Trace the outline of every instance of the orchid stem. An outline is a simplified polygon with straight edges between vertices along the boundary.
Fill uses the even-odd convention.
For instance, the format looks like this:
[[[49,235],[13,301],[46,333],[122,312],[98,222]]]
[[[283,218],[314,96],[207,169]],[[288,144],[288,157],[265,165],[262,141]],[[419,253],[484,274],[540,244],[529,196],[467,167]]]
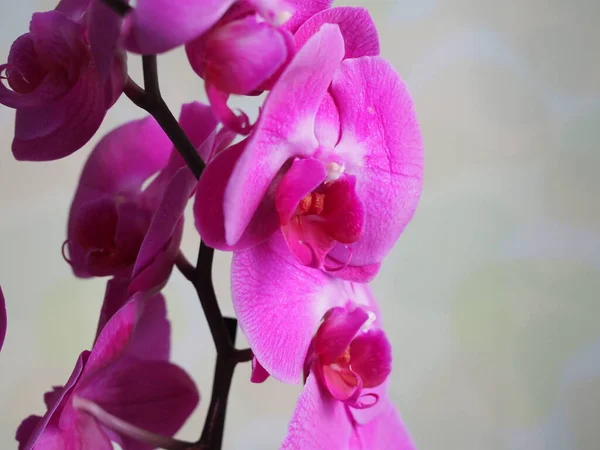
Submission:
[[[196,268],[187,261],[181,252],[177,255],[175,263],[181,272],[193,285],[198,295],[212,335],[217,354],[210,406],[200,440],[194,444],[185,448],[200,450],[219,450],[222,445],[228,397],[235,367],[238,363],[250,361],[253,356],[251,349],[239,350],[235,348],[235,341],[237,322],[236,318],[223,317],[215,294],[212,277],[214,250],[201,241]],[[163,99],[160,90],[156,55],[143,55],[142,60],[144,85],[143,89],[129,77],[123,92],[133,103],[153,116],[181,155],[196,178],[200,178],[205,165],[196,149],[183,130]],[[104,0],[104,2],[122,17],[132,9],[124,0]]]

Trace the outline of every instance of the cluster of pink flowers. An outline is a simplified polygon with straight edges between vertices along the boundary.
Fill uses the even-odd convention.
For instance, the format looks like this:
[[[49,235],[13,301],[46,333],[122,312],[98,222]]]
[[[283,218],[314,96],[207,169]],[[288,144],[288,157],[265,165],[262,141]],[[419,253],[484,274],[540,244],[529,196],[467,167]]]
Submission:
[[[0,103],[17,110],[12,154],[19,160],[47,161],[62,158],[81,148],[95,134],[109,109],[124,91],[133,100],[136,87],[127,76],[125,52],[153,55],[184,45],[192,70],[204,79],[209,105],[193,102],[182,106],[178,125],[205,164],[198,181],[161,121],[151,116],[122,125],[105,136],[90,153],[73,199],[63,252],[76,277],[110,277],[92,350],[81,353],[70,380],[45,395],[46,414],[27,418],[18,429],[19,449],[110,449],[112,440],[126,450],[166,447],[197,405],[200,396],[189,375],[169,361],[170,331],[162,289],[182,256],[180,250],[185,208],[192,197],[195,225],[206,247],[233,252],[231,287],[235,314],[253,352],[252,382],[262,382],[270,376],[282,382],[304,384],[282,449],[413,449],[413,445],[387,393],[392,349],[383,329],[381,313],[367,283],[376,276],[383,261],[414,214],[421,193],[423,159],[422,142],[411,98],[395,69],[381,57],[376,27],[365,8],[331,7],[332,0],[139,0],[133,9],[125,2],[97,0],[62,0],[54,11],[33,14],[29,32],[15,40],[6,63],[1,66]],[[227,103],[230,95],[255,95],[269,91],[255,124],[242,112],[234,112]],[[7,328],[4,299],[0,290],[0,348]]]

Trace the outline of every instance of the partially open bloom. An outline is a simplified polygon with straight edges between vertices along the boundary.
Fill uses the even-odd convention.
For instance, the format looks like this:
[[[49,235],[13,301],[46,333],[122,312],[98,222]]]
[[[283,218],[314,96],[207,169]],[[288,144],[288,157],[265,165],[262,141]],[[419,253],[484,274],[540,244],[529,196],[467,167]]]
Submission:
[[[3,345],[6,334],[7,326],[7,317],[5,301],[1,286],[0,289],[0,351]]]
[[[246,134],[250,131],[248,120],[245,115],[237,116],[230,110],[226,103],[230,94],[247,95],[260,92],[268,86],[270,80],[276,77],[279,71],[294,55],[295,47],[292,35],[286,30],[266,21],[261,15],[243,4],[234,6],[212,29],[186,45],[186,53],[194,71],[205,80],[205,88],[216,114],[223,123],[236,132]]]
[[[15,135],[12,146],[13,155],[19,160],[45,161],[58,159],[71,154],[86,144],[98,129],[107,111],[114,103],[122,92],[125,80],[124,61],[119,55],[110,55],[114,62],[106,76],[101,76],[93,62],[84,26],[74,21],[58,10],[33,14],[29,32],[21,36],[13,43],[6,64],[0,65],[0,71],[8,83],[9,87],[0,81],[0,104],[16,109]]]
[[[422,179],[422,143],[411,99],[404,85],[390,64],[378,56],[363,56],[342,60],[345,56],[344,40],[338,25],[325,24],[306,42],[270,92],[253,133],[247,140],[224,151],[209,164],[198,185],[195,210],[196,226],[208,245],[227,250],[242,250],[257,245],[281,228],[289,249],[302,264],[321,269],[341,278],[362,282],[371,279],[413,215],[420,195]]]
[[[81,409],[80,404],[94,405],[121,425],[125,423],[134,428],[170,436],[178,430],[197,405],[199,396],[194,383],[182,369],[168,362],[170,346],[170,327],[166,317],[165,299],[159,295],[147,299],[138,293],[113,315],[102,328],[91,351],[85,351],[80,355],[72,375],[64,387],[55,387],[43,397],[48,410],[43,417],[31,416],[23,421],[17,432],[20,450],[54,450],[59,449],[82,450],[112,450],[111,441],[117,442],[122,448],[149,449],[155,446],[133,441],[130,436],[119,434],[119,427],[113,430],[105,419],[101,424],[91,415]],[[123,290],[107,289],[107,301],[112,303],[118,302]],[[108,298],[117,294],[117,298]]]
[[[131,292],[159,287],[167,280],[179,248],[183,227],[183,212],[196,183],[193,175],[160,127],[153,118],[149,117],[122,126],[108,134],[92,152],[81,175],[80,182],[71,207],[68,230],[68,259],[76,275],[82,277],[115,275],[132,277]],[[215,138],[216,121],[209,107],[197,103],[189,103],[182,108],[180,122],[202,154],[211,151]],[[158,173],[156,177],[148,183],[149,178]]]

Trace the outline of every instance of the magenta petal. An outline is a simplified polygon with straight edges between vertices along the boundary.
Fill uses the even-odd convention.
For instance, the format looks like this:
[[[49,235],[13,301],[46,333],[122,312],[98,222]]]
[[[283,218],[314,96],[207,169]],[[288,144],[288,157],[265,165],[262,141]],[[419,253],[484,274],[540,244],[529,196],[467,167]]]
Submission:
[[[320,387],[315,375],[311,373],[307,379],[303,391],[299,398],[292,418],[288,428],[288,433],[281,446],[281,450],[314,450],[337,449],[347,449],[353,432],[352,423],[344,404],[332,397]],[[375,450],[376,449],[395,449],[395,447],[363,447]],[[361,447],[352,447],[357,449]]]
[[[107,367],[121,357],[130,356],[140,359],[157,360],[167,360],[169,356],[170,342],[170,325],[166,318],[166,308],[164,299],[160,294],[150,298],[144,298],[141,294],[137,294],[118,311],[105,325],[95,343],[85,368],[84,377],[89,380],[97,371]]]
[[[324,366],[321,368],[324,382],[330,394],[336,399],[350,405],[355,404],[361,393],[362,389],[361,379],[350,369],[344,368],[336,370],[329,366]]]
[[[55,397],[53,406],[49,407],[43,418],[37,422],[34,430],[32,417],[25,419],[17,433],[17,439],[20,441],[19,450],[29,450],[41,448],[44,450],[52,450],[59,447],[52,447],[52,443],[59,439],[57,427],[58,416],[62,411],[64,407],[63,401],[66,399],[78,381],[82,373],[90,352],[81,352],[74,369],[69,379],[60,393]],[[45,441],[50,445],[44,446],[40,441]]]
[[[42,419],[42,417],[34,415],[31,415],[22,421],[17,430],[15,438],[19,443],[18,450],[23,450],[30,439],[33,433]]]
[[[104,80],[108,75],[114,58],[118,50],[118,43],[121,32],[121,28],[123,20],[119,15],[102,0],[91,0],[88,12],[88,32],[91,51],[101,80]]]
[[[268,198],[263,199],[249,225],[243,235],[235,245],[229,245],[225,239],[224,214],[224,193],[234,167],[245,147],[247,141],[243,141],[219,153],[205,169],[198,183],[194,207],[195,225],[202,238],[209,246],[222,250],[241,250],[258,244],[266,239],[279,228],[279,221],[273,201]]]
[[[234,253],[232,264],[232,301],[241,327],[256,357],[270,374],[278,380],[289,383],[298,383],[302,378],[303,366],[310,343],[324,314],[331,308],[344,304],[348,298],[338,281],[329,277],[320,270],[300,266],[290,253],[280,233],[276,233],[273,237],[264,243],[245,251]]]
[[[34,46],[41,65],[48,71],[71,69],[77,66],[88,57],[87,49],[83,39],[84,33],[84,26],[75,22],[57,11],[47,11],[49,12],[33,13],[30,25],[30,32],[34,42]],[[77,75],[68,70],[67,75]]]
[[[365,57],[345,60],[334,78],[331,89],[335,101],[339,108],[342,131],[341,139],[335,151],[346,161],[346,173],[357,176],[356,193],[365,205],[365,224],[362,238],[352,245],[352,265],[378,264],[386,256],[413,215],[419,199],[422,187],[423,155],[422,141],[412,101],[405,86],[389,63],[378,57]],[[343,256],[337,255],[334,249],[333,256],[343,261]]]
[[[182,167],[175,174],[164,192],[162,199],[155,212],[148,230],[141,245],[134,267],[132,277],[132,284],[136,284],[136,288],[142,290],[150,290],[155,286],[163,283],[167,280],[159,279],[153,280],[152,286],[137,286],[136,278],[155,258],[173,236],[182,218],[183,213],[196,184],[196,179],[188,167]],[[166,262],[172,267],[172,262]],[[135,293],[130,290],[131,294]]]
[[[195,147],[198,148],[215,132],[218,122],[211,107],[208,105],[198,102],[191,102],[183,105],[181,109],[179,120],[179,124]]]
[[[322,364],[330,364],[344,353],[358,332],[369,317],[366,311],[361,308],[356,308],[350,311],[345,308],[338,308],[331,309],[326,315],[323,323],[318,330],[315,337],[315,351],[321,358]]]
[[[138,0],[134,11],[127,16],[124,44],[128,51],[144,54],[162,53],[186,43],[199,36],[206,31],[217,22],[234,2],[234,0],[180,0],[176,2],[169,0]]]
[[[248,141],[246,148],[235,167],[225,193],[224,209],[226,242],[231,246],[240,239],[273,180],[285,162],[292,156],[311,156],[317,149],[318,145],[314,133],[314,122],[318,109],[330,83],[333,74],[339,66],[343,52],[343,41],[337,25],[324,25],[320,31],[312,37],[299,52],[277,82],[267,99],[253,134]]]
[[[318,111],[315,123],[315,134],[320,145],[325,148],[333,148],[338,144],[340,133],[340,122],[338,108],[329,92],[324,96]]]
[[[201,57],[203,61],[203,76],[205,80],[209,80],[218,89],[228,93],[245,95],[251,93],[272,76],[287,59],[287,47],[285,38],[282,31],[259,19],[257,15],[251,15],[218,27],[203,39],[202,53],[192,57]]]
[[[105,91],[94,69],[90,66],[84,69],[76,85],[64,96],[57,100],[33,108],[17,110],[15,126],[15,136],[12,146],[13,155],[17,160],[38,161],[46,161],[59,159],[67,156],[79,149],[88,142],[98,129],[106,113]],[[44,116],[53,122],[51,129],[47,129],[47,134],[39,135],[41,128],[37,128]]]
[[[365,388],[369,388],[378,386],[382,384],[391,372],[391,364],[392,360],[391,347],[384,332],[379,329],[372,329],[359,334],[350,345],[351,360],[352,370],[358,374],[361,378]]]
[[[199,394],[193,381],[181,368],[165,361],[148,361],[126,360],[112,366],[85,385],[77,388],[76,395],[83,397],[96,403],[107,412],[133,425],[155,433],[170,436],[176,433],[196,407],[199,401]],[[130,450],[137,449],[148,449],[147,444],[137,443],[128,439],[115,439],[122,447]]]
[[[349,7],[338,7],[325,10],[313,16],[309,19],[299,28],[294,37],[298,47],[304,45],[306,41],[326,23],[337,24],[343,36],[345,45],[345,59],[350,58],[357,58],[363,56],[374,56],[379,55],[380,49],[377,29],[369,13],[365,8]]]
[[[378,401],[382,404],[380,412],[376,417],[366,424],[356,426],[356,433],[349,447],[351,449],[383,449],[406,450],[415,450],[415,447],[397,411],[391,402],[387,398],[383,398]]]
[[[5,301],[1,286],[0,289],[0,350],[1,350],[5,339],[7,328],[7,317]]]
[[[268,372],[260,363],[254,356],[252,359],[252,369],[250,382],[254,383],[263,383],[270,375]]]
[[[96,338],[97,339],[106,324],[124,305],[128,299],[127,291],[129,286],[130,281],[129,277],[123,277],[121,278],[113,278],[107,282],[103,304],[101,309],[97,327]]]
[[[333,0],[287,0],[294,10],[294,15],[282,26],[286,29],[293,33],[297,31],[299,27],[317,13],[328,8],[333,4]]]
[[[55,10],[61,12],[75,21],[80,20],[84,13],[88,7],[90,0],[60,0]]]
[[[337,278],[358,283],[366,283],[374,279],[378,272],[381,266],[381,263],[377,263],[368,265],[360,266],[347,265],[348,259],[341,261],[328,256],[325,263],[329,270],[325,269],[330,273]],[[338,247],[342,248],[337,254],[344,254],[349,255],[348,249],[343,246],[338,244]]]
[[[93,150],[85,166],[80,179],[80,185],[89,190],[95,190],[112,194],[124,191],[139,191],[143,183],[152,175],[165,166],[171,153],[172,145],[169,139],[151,116],[146,118],[133,121],[116,128],[104,137]]]
[[[316,159],[311,158],[307,159],[300,159],[294,160],[291,166],[279,182],[275,196],[275,203],[279,216],[282,225],[286,225],[296,210],[301,200],[307,195],[320,186],[327,176],[325,169],[322,163]]]

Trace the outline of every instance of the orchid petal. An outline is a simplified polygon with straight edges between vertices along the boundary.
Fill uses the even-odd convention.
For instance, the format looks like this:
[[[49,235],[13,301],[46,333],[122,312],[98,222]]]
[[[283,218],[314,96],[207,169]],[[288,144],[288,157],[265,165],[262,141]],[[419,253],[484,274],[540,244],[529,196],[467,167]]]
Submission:
[[[309,156],[316,151],[318,146],[313,129],[315,117],[335,71],[339,66],[343,52],[343,41],[337,25],[324,25],[320,31],[312,37],[298,53],[276,84],[266,101],[263,111],[252,136],[248,141],[246,148],[235,167],[225,193],[224,209],[226,242],[231,245],[239,241],[271,183],[285,162],[292,156]]]
[[[2,289],[0,286],[0,350],[1,350],[5,339],[7,328],[7,315],[6,311],[5,298],[2,291]]]
[[[346,449],[353,432],[352,425],[344,404],[330,396],[319,384],[315,375],[311,373],[307,379],[302,393],[299,398],[292,418],[290,422],[287,435],[281,446],[281,450],[313,450],[336,449]],[[381,449],[393,447],[368,447],[374,449]]]
[[[297,31],[299,27],[313,16],[323,10],[325,10],[331,6],[334,0],[286,0],[292,7],[294,11],[293,15],[282,27],[293,33]]]
[[[235,166],[246,145],[247,141],[243,141],[217,154],[204,171],[198,183],[194,207],[195,225],[202,238],[209,246],[222,250],[235,250],[247,248],[258,244],[266,239],[279,228],[279,221],[274,203],[269,197],[263,199],[249,225],[240,239],[235,245],[229,245],[225,239],[224,216],[224,194],[228,181]]]
[[[245,113],[241,112],[238,116],[233,112],[227,104],[230,94],[215,87],[209,79],[205,84],[206,93],[215,114],[219,121],[225,126],[238,134],[245,135],[249,134],[252,128],[249,119]]]
[[[335,267],[332,274],[337,278],[358,283],[366,283],[374,279],[378,272],[381,266],[381,263],[377,263],[363,266],[354,266],[348,263],[348,259],[341,261],[328,255],[326,261],[327,267]],[[335,248],[341,249],[336,251],[337,256],[344,255],[344,252],[348,253],[348,246],[338,244]],[[326,268],[326,272],[330,273],[333,271]]]
[[[322,268],[327,255],[335,247],[335,240],[330,237],[323,229],[321,225],[318,221],[314,221],[309,217],[296,216],[286,225],[281,228],[287,244],[291,252],[302,265],[314,268]]]
[[[307,159],[295,159],[289,169],[281,179],[278,185],[275,197],[275,203],[279,216],[282,225],[286,225],[294,214],[301,200],[308,194],[309,194],[323,183],[327,175],[322,163],[316,159],[311,158]]]
[[[377,449],[414,450],[416,449],[397,411],[391,402],[387,398],[383,398],[378,402],[382,404],[378,415],[369,422],[363,425],[356,426],[355,434],[349,446],[350,449],[366,449],[364,448]]]
[[[180,0],[176,2],[169,0],[138,0],[135,9],[126,17],[124,44],[127,50],[137,53],[144,54],[162,53],[188,42],[204,33],[220,19],[235,0]]]
[[[88,383],[77,388],[76,395],[92,401],[109,413],[137,427],[159,434],[170,436],[176,433],[196,407],[199,401],[199,394],[193,381],[181,368],[165,361],[148,361],[126,360],[111,366],[99,376],[95,377]],[[130,450],[147,450],[151,448],[148,444],[140,443],[111,432],[110,437],[120,444],[122,448]]]
[[[311,17],[299,28],[294,37],[298,48],[304,45],[306,41],[326,23],[337,24],[343,36],[345,45],[345,54],[344,59],[379,55],[380,51],[378,33],[375,25],[367,9],[354,7],[339,7],[328,9],[320,12]]]
[[[64,407],[64,401],[68,396],[78,381],[82,373],[90,352],[85,351],[80,354],[72,374],[60,393],[54,400],[54,404],[49,408],[44,417],[39,420],[33,429],[34,420],[31,416],[25,420],[17,432],[17,439],[20,441],[19,450],[29,450],[41,448],[44,440],[49,444],[57,440],[62,439],[58,435],[58,418]],[[45,449],[61,448],[48,445]]]
[[[345,352],[363,325],[368,319],[368,313],[361,308],[355,308],[350,311],[339,307],[331,310],[327,313],[322,324],[319,328],[315,336],[315,350],[320,357],[322,363],[326,365],[332,363]]]
[[[40,63],[46,70],[72,69],[72,64],[79,64],[81,59],[85,60],[88,56],[86,46],[83,39],[84,31],[84,26],[74,21],[57,11],[47,11],[49,12],[33,13],[29,28],[37,56]],[[68,75],[76,75],[69,72]]]
[[[351,245],[353,253],[352,265],[378,264],[390,250],[415,212],[422,186],[423,154],[421,137],[412,101],[405,86],[389,63],[378,57],[365,57],[345,60],[334,78],[331,89],[335,101],[339,108],[342,131],[341,140],[334,151],[346,161],[346,173],[357,176],[356,193],[363,200],[365,208],[365,222],[363,234],[360,240]],[[331,256],[338,258],[335,249]]]
[[[170,342],[170,325],[166,318],[166,311],[165,300],[160,294],[150,298],[145,298],[138,293],[120,309],[105,325],[95,343],[84,371],[83,377],[87,379],[92,378],[98,371],[108,367],[117,360],[125,355],[147,360],[167,360],[169,356]]]
[[[302,378],[303,366],[310,343],[322,317],[329,309],[344,304],[348,298],[344,291],[340,289],[339,283],[319,270],[300,266],[289,252],[281,234],[277,232],[272,238],[260,245],[244,251],[234,253],[232,264],[232,301],[241,327],[256,357],[270,374],[278,380],[289,383],[298,383]]]
[[[17,109],[15,127],[15,136],[12,146],[13,155],[17,160],[26,161],[46,161],[64,158],[79,149],[88,142],[98,129],[106,114],[105,92],[97,73],[93,67],[89,66],[82,72],[76,85],[65,95],[58,100],[34,107]],[[45,117],[52,125],[47,134],[39,135]]]
[[[382,384],[391,372],[391,363],[392,357],[390,344],[384,332],[379,329],[371,329],[359,334],[350,345],[350,349],[352,370],[359,375],[365,388],[370,388],[378,386]]]
[[[220,26],[206,36],[201,37],[196,44],[186,46],[186,50],[192,66],[200,76],[211,83],[219,90],[233,94],[245,95],[251,93],[272,76],[287,59],[287,47],[284,32],[259,19],[258,15],[250,15],[240,19]]]
[[[175,233],[178,226],[182,219],[185,208],[196,185],[196,179],[188,167],[182,167],[175,174],[164,192],[163,197],[154,214],[148,230],[140,247],[137,259],[133,269],[132,284],[136,284],[136,278],[154,259],[157,254],[164,248]],[[155,286],[136,286],[136,289],[149,290]],[[160,285],[167,280],[155,279],[155,285]],[[172,268],[172,260],[169,264]],[[130,290],[131,295],[135,292]]]
[[[96,337],[96,341],[107,323],[124,305],[128,299],[127,291],[129,286],[130,281],[129,277],[123,277],[121,278],[113,278],[107,282],[103,304],[101,310],[97,328]]]
[[[72,19],[76,21],[81,19],[84,13],[88,7],[90,0],[60,0],[55,10],[61,12]]]
[[[252,359],[252,369],[250,382],[254,383],[263,383],[270,375],[268,372],[260,363],[254,356]]]
[[[109,74],[111,66],[115,56],[119,50],[118,43],[120,37],[123,20],[117,13],[102,0],[91,0],[88,12],[88,30],[91,52],[99,73],[100,79],[105,79]]]
[[[315,123],[315,135],[320,145],[326,148],[334,148],[338,143],[340,135],[340,122],[338,108],[329,92],[324,96],[318,111]]]

